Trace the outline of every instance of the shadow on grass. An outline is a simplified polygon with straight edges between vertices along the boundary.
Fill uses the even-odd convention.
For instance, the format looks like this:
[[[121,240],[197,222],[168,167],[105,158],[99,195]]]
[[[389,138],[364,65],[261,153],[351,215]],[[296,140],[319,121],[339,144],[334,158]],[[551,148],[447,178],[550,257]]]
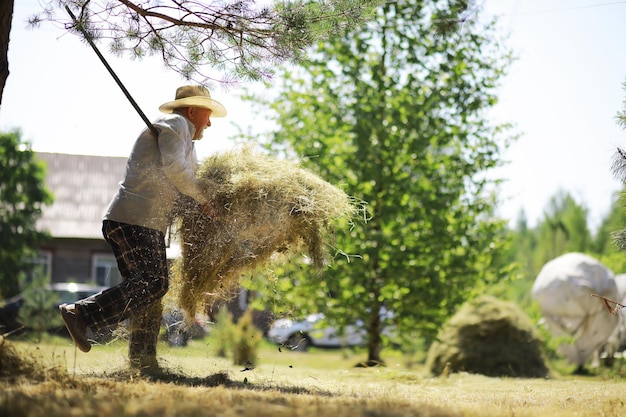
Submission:
[[[139,381],[171,384],[190,387],[214,387],[221,386],[231,389],[258,391],[271,391],[289,394],[306,394],[327,397],[333,397],[337,395],[325,390],[300,387],[296,385],[292,386],[278,385],[271,383],[250,383],[245,377],[243,382],[234,381],[228,372],[219,372],[206,376],[190,376],[180,370],[162,366],[155,368],[137,370],[130,367],[113,370],[104,373],[96,372],[88,373],[78,377],[70,373],[60,365],[50,366],[43,364],[40,357],[18,351],[15,346],[0,335],[0,386],[3,383],[14,384],[17,380],[42,382],[55,381],[75,388],[80,387],[87,389],[94,382],[98,380],[105,381],[126,382]]]
[[[95,378],[112,379],[119,381],[140,380],[151,382],[169,383],[181,386],[196,387],[213,387],[222,386],[233,389],[242,389],[257,391],[275,391],[288,394],[305,394],[328,397],[333,397],[337,395],[325,390],[312,389],[295,386],[280,386],[269,384],[258,384],[247,382],[246,378],[243,382],[233,381],[227,372],[220,372],[210,375],[201,377],[186,375],[185,373],[166,368],[160,368],[157,370],[145,370],[139,371],[131,369],[125,369],[102,375],[102,374],[97,375],[93,374],[88,376]]]

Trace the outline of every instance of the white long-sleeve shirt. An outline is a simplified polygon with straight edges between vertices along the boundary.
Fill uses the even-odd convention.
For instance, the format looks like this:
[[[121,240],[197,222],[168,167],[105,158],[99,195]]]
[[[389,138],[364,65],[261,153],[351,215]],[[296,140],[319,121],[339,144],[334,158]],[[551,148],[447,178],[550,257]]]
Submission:
[[[171,213],[176,199],[179,193],[185,194],[202,204],[208,201],[199,186],[195,173],[198,163],[192,138],[195,133],[195,126],[181,114],[169,114],[161,117],[152,123],[159,133],[157,140],[149,129],[145,129],[135,143],[127,163],[125,175],[118,191],[111,201],[104,218],[109,220],[151,228],[165,232],[171,221]]]

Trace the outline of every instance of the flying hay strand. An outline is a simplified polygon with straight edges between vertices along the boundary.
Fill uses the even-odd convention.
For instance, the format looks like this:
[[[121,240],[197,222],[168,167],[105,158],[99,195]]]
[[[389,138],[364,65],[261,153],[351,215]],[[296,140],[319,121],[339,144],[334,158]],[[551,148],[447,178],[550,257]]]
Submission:
[[[197,173],[208,198],[215,203],[218,213],[217,220],[211,220],[199,212],[197,205],[187,202],[179,213],[179,232],[182,250],[182,256],[174,267],[172,286],[178,304],[191,318],[199,308],[210,304],[236,287],[242,275],[276,260],[279,254],[290,256],[300,253],[307,254],[315,267],[323,267],[327,260],[326,241],[331,235],[331,224],[340,218],[352,219],[358,210],[357,204],[341,190],[308,171],[289,161],[275,159],[246,147],[241,149],[217,154],[205,160]]]
[[[626,306],[610,299],[604,296],[603,296],[596,294],[590,294],[594,297],[601,298],[607,310],[611,315],[615,316],[622,308],[626,307]]]

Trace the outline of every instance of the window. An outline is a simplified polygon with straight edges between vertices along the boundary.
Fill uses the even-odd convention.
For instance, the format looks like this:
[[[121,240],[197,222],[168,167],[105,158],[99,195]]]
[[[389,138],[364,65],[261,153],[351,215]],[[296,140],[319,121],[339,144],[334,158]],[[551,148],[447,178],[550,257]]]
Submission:
[[[33,282],[42,282],[42,280],[49,282],[50,278],[51,271],[52,255],[50,251],[40,251],[32,258],[28,260],[32,264],[32,269],[26,274],[24,284],[27,284]]]
[[[96,284],[98,285],[110,287],[117,285],[122,281],[120,273],[118,269],[116,260],[113,255],[103,254],[95,254],[93,257],[93,268],[92,275],[95,279]]]

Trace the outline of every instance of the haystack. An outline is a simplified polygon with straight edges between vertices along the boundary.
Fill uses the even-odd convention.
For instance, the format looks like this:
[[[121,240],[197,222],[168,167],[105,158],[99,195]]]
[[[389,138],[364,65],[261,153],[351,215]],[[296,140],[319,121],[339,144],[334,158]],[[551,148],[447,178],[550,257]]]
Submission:
[[[549,373],[542,350],[541,340],[527,315],[515,305],[489,296],[482,296],[465,304],[449,321],[443,328],[438,336],[438,341],[433,344],[428,353],[427,366],[434,375],[440,375],[444,372],[467,372],[496,377],[506,376],[511,377],[546,377]]]
[[[248,147],[214,155],[205,160],[197,173],[207,196],[217,206],[218,216],[214,221],[201,214],[193,203],[187,202],[180,211],[179,234],[183,254],[175,266],[171,289],[176,296],[177,303],[191,317],[201,308],[213,302],[237,286],[241,276],[279,259],[299,254],[306,254],[314,266],[323,267],[327,261],[327,250],[333,227],[340,218],[351,220],[359,208],[343,191],[310,172],[291,162],[272,158]]]

